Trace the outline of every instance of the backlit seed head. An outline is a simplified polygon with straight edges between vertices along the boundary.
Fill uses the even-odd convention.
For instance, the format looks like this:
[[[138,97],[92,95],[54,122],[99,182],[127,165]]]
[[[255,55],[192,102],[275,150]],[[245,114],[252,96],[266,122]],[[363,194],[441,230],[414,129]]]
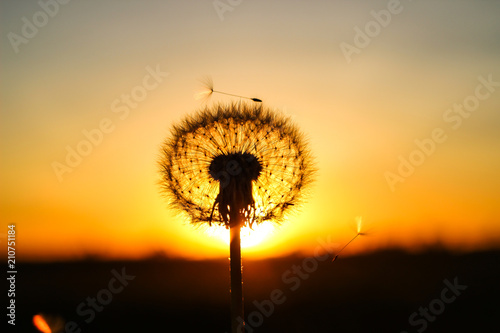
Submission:
[[[244,216],[244,224],[250,225],[270,220],[280,222],[286,213],[303,198],[303,190],[311,183],[314,170],[312,159],[302,135],[290,119],[276,112],[261,106],[256,109],[255,104],[237,103],[239,104],[220,104],[202,109],[192,116],[187,116],[181,124],[173,126],[170,137],[163,143],[160,163],[161,180],[160,185],[173,207],[187,214],[192,223],[214,223],[228,226],[234,222],[235,216]]]

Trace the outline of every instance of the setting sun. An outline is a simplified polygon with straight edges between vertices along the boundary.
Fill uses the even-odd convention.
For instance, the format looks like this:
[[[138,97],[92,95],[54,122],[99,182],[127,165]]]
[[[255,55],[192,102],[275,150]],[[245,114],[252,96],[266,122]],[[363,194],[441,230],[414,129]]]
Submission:
[[[241,229],[241,248],[255,248],[270,236],[272,235],[275,229],[272,223],[268,222],[263,222],[263,223],[250,227],[246,226]],[[227,244],[231,243],[230,242],[230,234],[228,229],[222,226],[214,226],[206,229],[206,233],[210,236]]]

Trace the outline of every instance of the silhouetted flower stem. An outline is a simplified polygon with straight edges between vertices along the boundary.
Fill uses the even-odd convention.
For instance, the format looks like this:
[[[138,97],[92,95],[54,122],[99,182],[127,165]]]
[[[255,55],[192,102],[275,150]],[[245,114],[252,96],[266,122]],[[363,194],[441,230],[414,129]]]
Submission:
[[[232,333],[238,333],[238,326],[243,325],[244,319],[243,286],[242,273],[242,269],[240,237],[241,223],[236,223],[230,227],[230,256],[231,300],[231,321]],[[237,320],[241,317],[241,323]],[[240,330],[241,333],[244,332]]]

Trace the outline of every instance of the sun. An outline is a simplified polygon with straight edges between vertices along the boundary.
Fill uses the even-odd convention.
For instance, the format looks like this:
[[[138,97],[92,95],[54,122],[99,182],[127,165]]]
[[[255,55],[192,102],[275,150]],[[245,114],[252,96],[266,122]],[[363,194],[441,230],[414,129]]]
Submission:
[[[257,225],[255,225],[251,228],[246,226],[241,229],[241,248],[251,248],[257,246],[270,236],[275,230],[275,226],[270,222],[264,222]],[[218,239],[222,241],[227,244],[231,243],[230,242],[229,230],[222,226],[213,226],[205,230],[210,236]]]

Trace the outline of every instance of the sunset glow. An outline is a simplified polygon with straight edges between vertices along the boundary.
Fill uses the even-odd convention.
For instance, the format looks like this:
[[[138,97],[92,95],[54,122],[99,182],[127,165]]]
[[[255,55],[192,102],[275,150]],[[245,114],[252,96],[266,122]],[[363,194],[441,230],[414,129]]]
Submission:
[[[255,225],[251,228],[247,227],[242,228],[241,233],[241,248],[253,248],[258,247],[258,245],[272,237],[275,228],[271,222],[265,222],[260,224]],[[224,227],[220,226],[214,226],[206,229],[206,233],[211,237],[218,241],[221,241],[228,245],[230,240],[229,235],[229,230]]]
[[[218,103],[236,103],[246,100],[209,91],[193,96],[200,91],[200,79],[209,74],[215,90],[262,100],[262,105],[290,117],[305,137],[317,170],[313,185],[305,191],[304,201],[281,226],[264,223],[243,231],[243,258],[262,258],[314,252],[320,238],[343,245],[357,233],[371,233],[351,243],[342,255],[399,247],[413,252],[437,245],[456,252],[500,247],[500,176],[500,75],[498,2],[402,1],[402,11],[363,44],[357,33],[377,22],[370,13],[386,9],[388,2],[314,1],[247,1],[225,12],[222,21],[211,2],[125,2],[113,0],[97,4],[73,1],[61,6],[56,14],[32,37],[14,47],[7,34],[23,35],[25,20],[42,10],[38,1],[9,1],[2,4],[2,102],[0,128],[1,169],[0,214],[3,235],[9,224],[15,224],[20,246],[16,249],[19,261],[75,260],[84,258],[139,259],[162,253],[168,256],[195,260],[227,257],[229,232],[225,227],[198,228],[182,213],[174,212],[160,192],[159,152],[172,127],[203,108]],[[347,57],[344,51],[346,43],[356,49]],[[210,208],[217,192],[205,204]]]

